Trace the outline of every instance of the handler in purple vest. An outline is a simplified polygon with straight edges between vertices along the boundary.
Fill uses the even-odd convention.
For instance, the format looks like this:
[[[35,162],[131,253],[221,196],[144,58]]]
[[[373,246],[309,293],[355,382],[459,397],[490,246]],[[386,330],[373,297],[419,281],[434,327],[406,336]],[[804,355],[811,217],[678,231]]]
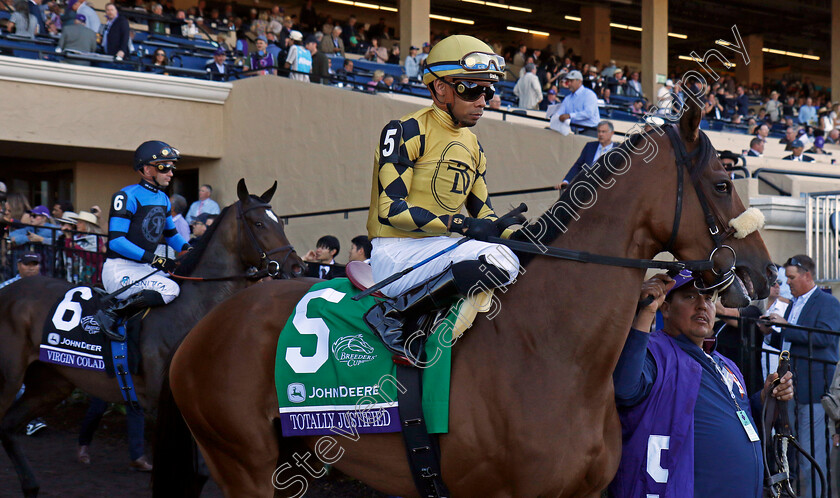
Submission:
[[[758,410],[771,388],[773,396],[781,400],[793,399],[792,375],[788,372],[777,387],[772,388],[777,373],[768,375],[763,390],[749,397],[744,389],[745,383],[741,373],[732,361],[715,352],[708,354],[703,349],[704,339],[712,337],[715,309],[713,296],[701,293],[694,287],[692,273],[685,271],[673,280],[666,275],[658,275],[642,284],[641,298],[652,295],[654,302],[637,313],[614,374],[615,394],[622,426],[623,450],[618,472],[610,487],[611,497],[762,497],[763,470],[761,444],[750,409]],[[663,329],[648,333],[660,307],[664,320]]]

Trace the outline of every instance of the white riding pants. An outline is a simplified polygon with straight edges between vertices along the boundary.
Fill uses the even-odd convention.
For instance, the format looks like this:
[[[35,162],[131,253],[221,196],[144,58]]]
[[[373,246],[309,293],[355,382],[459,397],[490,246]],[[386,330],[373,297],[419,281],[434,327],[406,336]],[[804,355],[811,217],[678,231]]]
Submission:
[[[473,240],[469,240],[411,272],[381,290],[388,297],[394,297],[430,278],[443,272],[449,264],[464,261],[478,260],[479,256],[485,256],[487,262],[505,270],[510,278],[504,285],[511,283],[518,275],[520,266],[517,256],[506,246]],[[394,274],[418,263],[457,242],[458,238],[439,236],[419,238],[388,238],[382,237],[373,239],[370,263],[372,268],[374,280],[378,282]]]
[[[144,277],[155,270],[151,265],[120,258],[108,258],[103,265],[102,278],[104,289],[110,293],[115,291]],[[117,296],[118,299],[124,299],[144,289],[153,290],[161,294],[165,303],[169,303],[179,295],[180,289],[175,281],[167,277],[164,271],[160,271],[128,288]]]

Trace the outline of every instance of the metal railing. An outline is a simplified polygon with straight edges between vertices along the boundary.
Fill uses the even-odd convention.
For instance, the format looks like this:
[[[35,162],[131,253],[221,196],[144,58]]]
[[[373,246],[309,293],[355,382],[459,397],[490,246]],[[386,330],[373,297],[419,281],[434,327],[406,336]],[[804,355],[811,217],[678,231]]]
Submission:
[[[840,236],[840,224],[838,220],[840,209],[840,195],[833,194],[831,195],[808,195],[805,211],[805,246],[809,256],[813,259],[816,266],[816,273],[813,278],[819,282],[835,282],[840,281]]]

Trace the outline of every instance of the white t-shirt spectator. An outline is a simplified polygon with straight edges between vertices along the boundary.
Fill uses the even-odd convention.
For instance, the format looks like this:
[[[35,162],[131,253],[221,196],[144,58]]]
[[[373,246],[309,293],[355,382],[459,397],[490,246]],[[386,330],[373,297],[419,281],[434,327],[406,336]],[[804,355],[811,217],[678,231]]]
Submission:
[[[537,109],[542,98],[542,91],[538,77],[533,72],[527,72],[518,80],[514,88],[514,94],[519,97],[519,107],[526,109]]]

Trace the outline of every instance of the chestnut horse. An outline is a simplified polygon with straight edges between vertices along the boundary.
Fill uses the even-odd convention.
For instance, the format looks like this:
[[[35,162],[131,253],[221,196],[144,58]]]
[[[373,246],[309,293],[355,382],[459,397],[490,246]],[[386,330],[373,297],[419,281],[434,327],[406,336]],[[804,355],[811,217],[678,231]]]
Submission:
[[[256,280],[247,276],[251,267],[263,270],[257,276],[266,274],[268,270],[280,276],[300,276],[304,265],[286,238],[281,220],[272,212],[268,203],[276,190],[276,183],[261,196],[251,195],[241,179],[238,186],[238,202],[225,208],[196,246],[183,260],[177,273],[191,275],[194,280],[183,280],[179,298],[169,305],[153,310],[144,321],[141,336],[143,375],[134,375],[136,391],[142,406],[149,410],[155,408],[166,365],[174,350],[194,324],[215,305]],[[37,361],[44,324],[52,307],[74,284],[55,279],[35,277],[22,280],[0,290],[0,417],[0,439],[18,474],[25,496],[37,496],[39,485],[15,435],[29,421],[50,411],[76,387],[108,401],[117,402],[122,400],[116,379],[107,377],[104,372],[58,366]],[[27,386],[24,395],[16,401],[15,396],[24,381]],[[200,282],[202,278],[223,280]]]
[[[503,293],[497,292],[500,310],[492,320],[479,319],[453,347],[449,433],[439,436],[442,476],[453,496],[564,496],[597,496],[611,481],[620,460],[621,436],[611,376],[632,322],[645,270],[562,261],[539,255],[522,259],[526,271]],[[215,479],[228,497],[264,497],[279,492],[300,497],[309,478],[324,473],[319,459],[388,495],[417,496],[400,434],[366,434],[353,439],[281,438],[277,424],[278,402],[274,384],[275,355],[278,336],[296,304],[312,285],[305,280],[279,281],[244,291],[219,305],[192,330],[172,360],[169,379],[173,396]],[[746,211],[707,137],[699,130],[700,108],[688,106],[674,124],[630,137],[612,157],[608,153],[592,168],[581,173],[553,206],[534,223],[523,228],[518,238],[550,246],[627,258],[650,259],[666,247],[681,260],[708,260],[716,246],[710,233],[729,232],[728,222]],[[727,238],[738,259],[731,262],[737,278],[722,296],[728,305],[744,305],[747,290],[752,297],[767,295],[775,270],[760,235],[754,231],[743,238]],[[684,189],[675,185],[681,168],[691,174]],[[178,482],[154,482],[157,489],[177,489]],[[156,452],[175,455],[177,447],[158,447]],[[702,275],[707,284],[715,283],[710,271]],[[709,209],[701,209],[701,196]],[[677,159],[691,157],[690,164]]]

